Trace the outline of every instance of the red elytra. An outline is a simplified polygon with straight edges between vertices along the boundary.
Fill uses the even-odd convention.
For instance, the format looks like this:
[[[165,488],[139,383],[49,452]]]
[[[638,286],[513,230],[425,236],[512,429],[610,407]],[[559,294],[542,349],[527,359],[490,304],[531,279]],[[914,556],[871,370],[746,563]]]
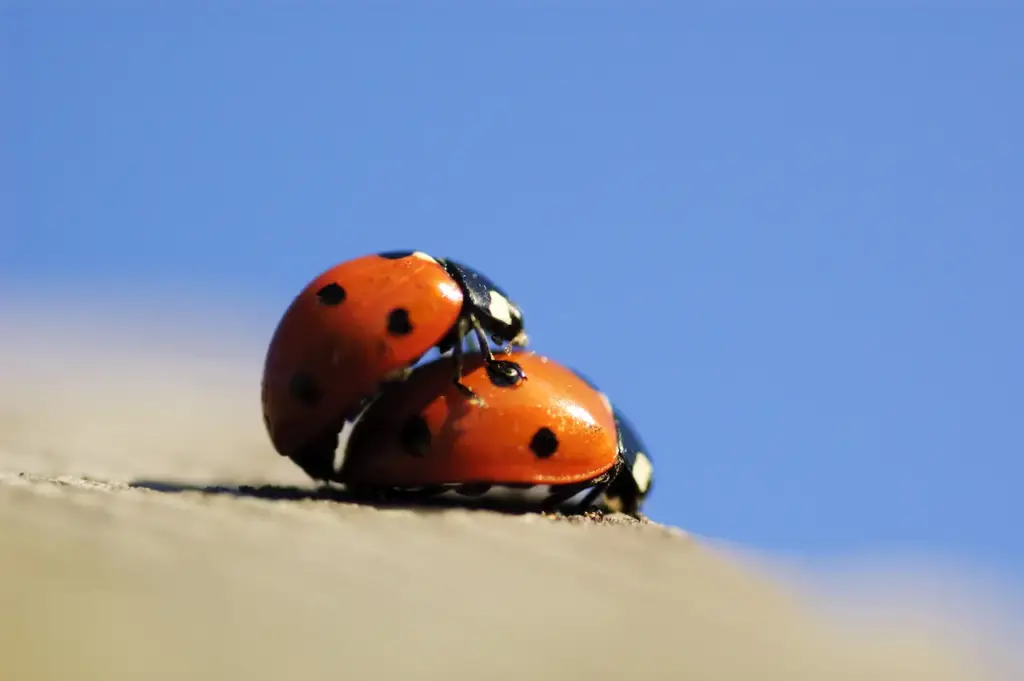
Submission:
[[[390,257],[380,254],[367,255],[331,267],[309,282],[287,307],[268,345],[261,386],[263,419],[276,451],[293,459],[313,477],[327,478],[334,458],[331,443],[347,418],[354,416],[362,402],[376,393],[383,379],[410,366],[451,331],[460,316],[464,298],[461,289],[438,262],[425,254],[411,253],[404,257]]]
[[[406,381],[388,386],[357,421],[352,430],[336,481],[355,486],[407,487],[450,484],[564,485],[595,480],[612,471],[618,460],[616,425],[605,398],[567,367],[531,351],[495,355],[506,368],[513,361],[526,376],[522,380],[508,381],[508,375],[497,376],[480,353],[466,354],[464,382],[483,399],[483,406],[472,405],[451,383],[449,363],[440,359],[416,368]]]

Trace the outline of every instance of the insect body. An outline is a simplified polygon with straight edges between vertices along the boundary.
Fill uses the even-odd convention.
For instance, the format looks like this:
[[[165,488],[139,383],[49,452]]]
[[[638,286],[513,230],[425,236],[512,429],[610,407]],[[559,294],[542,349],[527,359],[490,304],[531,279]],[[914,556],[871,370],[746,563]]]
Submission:
[[[406,499],[448,495],[537,503],[544,507],[593,506],[626,463],[620,455],[622,438],[613,411],[603,395],[573,371],[548,358],[528,352],[503,353],[492,363],[481,352],[466,355],[464,382],[485,400],[486,407],[473,408],[448,379],[446,365],[441,359],[416,368],[404,382],[390,385],[354,424],[336,480],[358,492],[378,492]]]
[[[499,287],[481,273],[456,261],[435,258],[418,251],[369,254],[331,267],[310,281],[292,301],[277,325],[267,350],[261,386],[263,418],[275,450],[292,459],[313,478],[325,480],[331,478],[339,431],[377,395],[382,384],[402,378],[433,347],[452,354],[447,381],[476,404],[480,398],[462,381],[464,344],[467,335],[474,335],[487,365],[497,366],[487,340],[515,348],[527,345],[521,310]]]

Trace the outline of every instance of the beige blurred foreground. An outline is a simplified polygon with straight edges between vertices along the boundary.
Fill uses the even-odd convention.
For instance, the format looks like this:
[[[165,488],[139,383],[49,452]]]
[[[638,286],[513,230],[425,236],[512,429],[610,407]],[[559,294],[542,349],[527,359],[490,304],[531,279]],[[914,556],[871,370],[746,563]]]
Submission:
[[[570,522],[486,512],[383,510],[328,501],[275,499],[220,490],[182,491],[171,484],[306,485],[301,473],[271,452],[257,411],[261,332],[239,346],[228,333],[183,341],[165,326],[143,333],[139,321],[100,334],[90,332],[89,315],[62,327],[8,308],[0,327],[0,678],[5,681],[159,679],[366,679],[513,679],[725,681],[958,681],[1015,678],[1000,657],[983,631],[913,625],[886,615],[853,623],[828,616],[793,586],[671,528],[630,522]],[[657,493],[668,494],[672,481],[663,481]]]

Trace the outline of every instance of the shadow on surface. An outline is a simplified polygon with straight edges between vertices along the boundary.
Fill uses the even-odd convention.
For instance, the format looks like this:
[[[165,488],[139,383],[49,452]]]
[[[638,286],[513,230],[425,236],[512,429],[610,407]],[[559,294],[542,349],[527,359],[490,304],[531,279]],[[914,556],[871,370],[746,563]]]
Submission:
[[[383,508],[399,508],[437,511],[451,509],[487,510],[514,515],[522,515],[539,512],[536,507],[520,506],[483,499],[459,499],[442,497],[420,498],[413,499],[397,497],[379,492],[359,492],[333,487],[308,487],[269,485],[196,484],[178,481],[141,479],[128,482],[133,488],[171,494],[194,493],[209,495],[257,499],[271,501],[322,501],[353,504]],[[589,514],[560,511],[557,515],[572,516]]]
[[[316,488],[293,486],[269,485],[198,484],[169,480],[139,479],[129,482],[130,487],[169,494],[189,493],[280,501],[327,500],[346,502],[350,500],[344,491],[326,487]]]

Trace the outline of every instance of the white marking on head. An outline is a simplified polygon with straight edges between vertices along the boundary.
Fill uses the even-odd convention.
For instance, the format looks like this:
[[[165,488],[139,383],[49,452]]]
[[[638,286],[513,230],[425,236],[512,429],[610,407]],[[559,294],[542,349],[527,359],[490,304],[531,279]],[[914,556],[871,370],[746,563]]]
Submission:
[[[512,310],[508,300],[502,295],[492,290],[489,294],[490,301],[488,310],[491,316],[505,324],[512,325],[513,321]]]
[[[412,253],[412,257],[419,258],[430,262],[437,263],[436,259],[429,255],[423,252],[416,251]]]
[[[653,471],[653,467],[649,459],[641,452],[637,452],[635,461],[632,467],[632,474],[634,479],[641,494],[646,493],[649,488],[651,482]]]

